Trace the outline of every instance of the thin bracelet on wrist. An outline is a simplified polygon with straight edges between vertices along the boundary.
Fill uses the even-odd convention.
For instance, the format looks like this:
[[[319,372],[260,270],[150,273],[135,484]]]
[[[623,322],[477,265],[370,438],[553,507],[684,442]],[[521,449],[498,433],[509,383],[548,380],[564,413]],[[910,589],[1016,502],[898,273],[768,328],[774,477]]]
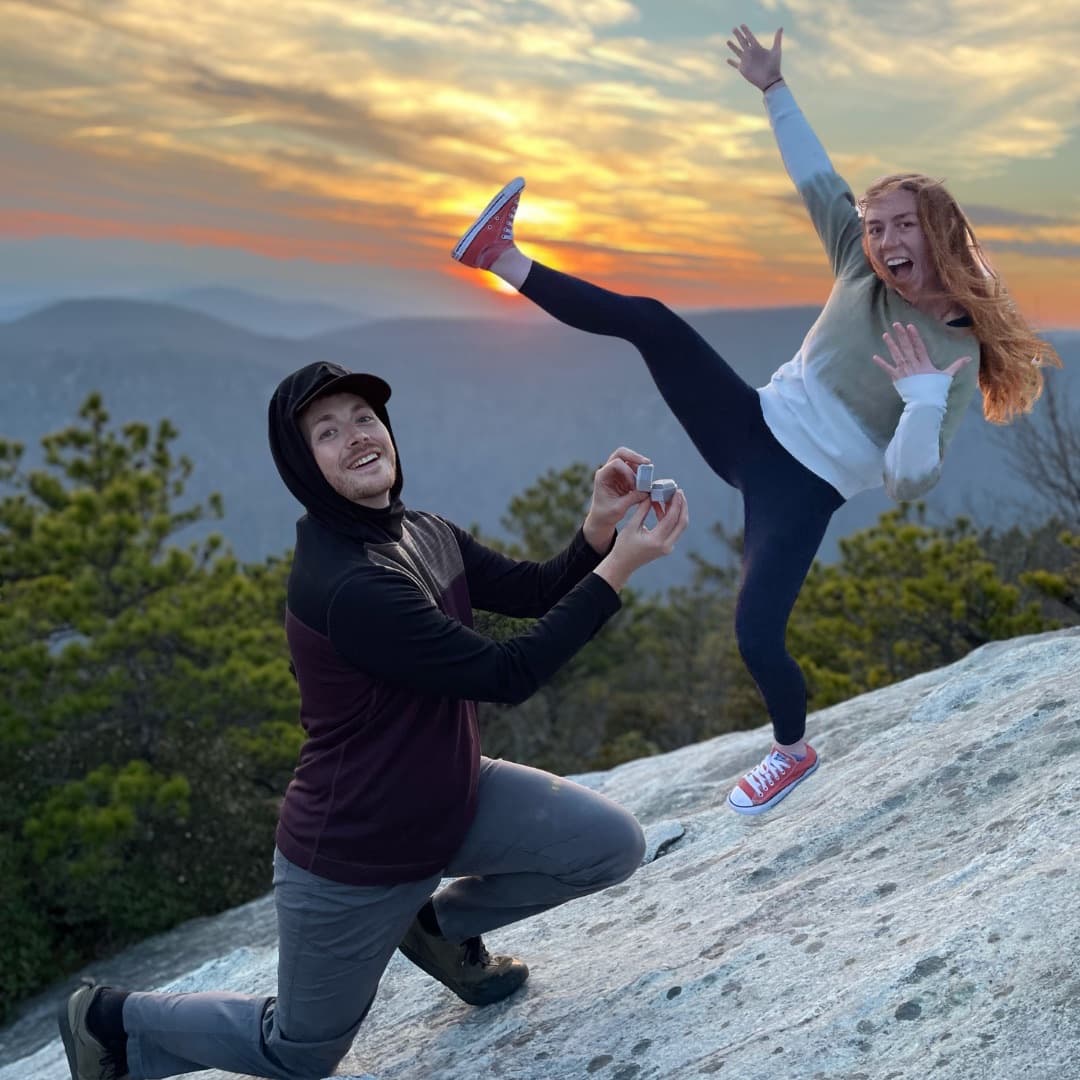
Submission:
[[[767,92],[771,88],[779,83],[784,81],[784,77],[780,76],[772,82],[765,87],[762,91],[763,94]]]

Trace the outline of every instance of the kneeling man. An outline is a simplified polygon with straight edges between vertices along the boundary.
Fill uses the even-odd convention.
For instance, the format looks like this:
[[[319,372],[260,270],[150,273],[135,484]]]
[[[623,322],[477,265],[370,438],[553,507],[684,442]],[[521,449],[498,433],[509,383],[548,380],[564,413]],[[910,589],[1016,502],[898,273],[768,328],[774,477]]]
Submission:
[[[306,739],[281,808],[274,857],[274,892],[279,931],[277,997],[216,993],[158,994],[85,986],[71,995],[58,1018],[74,1080],[146,1080],[211,1068],[282,1080],[326,1077],[347,1053],[395,948],[473,1005],[505,998],[524,982],[529,971],[519,959],[489,955],[480,935],[627,879],[640,863],[645,842],[632,814],[596,792],[535,769],[481,756],[475,702],[521,703],[582,648],[619,608],[618,592],[636,569],[670,552],[689,522],[685,497],[679,491],[648,529],[649,493],[636,490],[635,468],[649,459],[620,447],[597,472],[586,521],[565,550],[545,563],[511,561],[437,515],[403,507],[402,472],[387,410],[390,387],[378,377],[315,362],[283,379],[270,402],[270,445],[279,474],[308,513],[299,520],[285,619]],[[500,644],[472,630],[473,608],[539,620],[526,633]],[[618,535],[614,527],[632,507],[635,513]],[[436,893],[443,876],[455,879]]]

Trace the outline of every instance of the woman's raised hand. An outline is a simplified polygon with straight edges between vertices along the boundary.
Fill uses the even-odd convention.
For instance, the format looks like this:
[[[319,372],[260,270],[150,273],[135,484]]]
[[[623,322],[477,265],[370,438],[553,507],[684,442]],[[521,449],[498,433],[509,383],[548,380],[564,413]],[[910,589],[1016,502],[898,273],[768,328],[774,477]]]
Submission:
[[[772,47],[768,49],[761,45],[745,23],[733,29],[734,42],[728,39],[727,44],[737,59],[728,58],[727,63],[738,70],[742,76],[759,89],[763,91],[771,84],[781,79],[781,53],[782,27],[776,31]]]
[[[914,325],[895,322],[893,328],[895,336],[887,332],[882,336],[892,357],[892,364],[877,354],[873,354],[873,361],[895,381],[914,374],[937,374],[953,376],[972,361],[972,356],[963,356],[944,369],[936,368],[929,357],[926,346]]]

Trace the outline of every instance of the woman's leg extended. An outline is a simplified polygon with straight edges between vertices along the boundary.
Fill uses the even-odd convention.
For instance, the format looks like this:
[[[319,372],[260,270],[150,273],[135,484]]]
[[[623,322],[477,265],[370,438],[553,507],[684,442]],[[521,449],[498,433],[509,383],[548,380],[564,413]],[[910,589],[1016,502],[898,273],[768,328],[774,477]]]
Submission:
[[[512,226],[525,181],[519,176],[499,191],[462,237],[451,256],[463,265],[493,272],[561,322],[587,332],[623,338],[639,349],[661,394],[710,467],[731,484],[739,486],[739,464],[745,450],[741,433],[751,418],[761,415],[756,394],[686,322],[655,299],[623,296],[553,270],[531,260],[516,247]]]
[[[651,298],[621,295],[533,262],[519,292],[561,322],[590,333],[621,338],[633,344],[641,354],[661,394],[709,466],[731,485],[740,486],[740,463],[744,455],[747,429],[761,413],[757,394],[696,331],[661,302]]]
[[[476,817],[446,873],[456,877],[433,901],[440,928],[448,939],[460,942],[626,880],[640,864],[644,853],[644,836],[631,812],[592,790],[540,770],[501,760],[483,759]]]

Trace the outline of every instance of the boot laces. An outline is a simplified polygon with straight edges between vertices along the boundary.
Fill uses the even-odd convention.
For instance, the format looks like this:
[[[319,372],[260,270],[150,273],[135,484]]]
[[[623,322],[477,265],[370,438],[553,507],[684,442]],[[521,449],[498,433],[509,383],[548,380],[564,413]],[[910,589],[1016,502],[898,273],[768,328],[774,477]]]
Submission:
[[[119,1071],[119,1069],[111,1055],[107,1062],[102,1062],[100,1067],[102,1070],[100,1074],[101,1080],[124,1080]]]
[[[476,936],[465,940],[462,944],[464,952],[462,964],[472,966],[487,966],[491,960],[490,955],[480,936]]]
[[[112,1051],[107,1047],[103,1046],[101,1055],[97,1063],[99,1080],[124,1080],[128,1073],[122,1074]]]

